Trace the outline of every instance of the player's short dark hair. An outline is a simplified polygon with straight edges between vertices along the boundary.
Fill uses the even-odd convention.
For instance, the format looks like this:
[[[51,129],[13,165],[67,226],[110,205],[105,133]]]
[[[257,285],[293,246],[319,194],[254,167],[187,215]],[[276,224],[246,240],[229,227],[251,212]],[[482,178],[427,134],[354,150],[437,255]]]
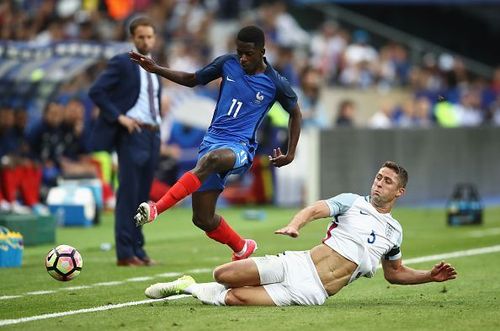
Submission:
[[[398,176],[399,181],[400,183],[400,187],[401,187],[405,188],[407,184],[408,180],[408,173],[406,169],[400,165],[393,161],[386,161],[382,166],[393,170]]]
[[[255,26],[246,26],[239,31],[237,35],[237,40],[248,43],[254,43],[254,46],[258,48],[263,48],[265,43],[265,39],[264,32],[259,27]]]
[[[138,26],[147,26],[152,27],[154,32],[156,33],[156,28],[152,20],[148,17],[144,16],[140,16],[132,20],[129,25],[129,31],[130,35],[133,35]]]

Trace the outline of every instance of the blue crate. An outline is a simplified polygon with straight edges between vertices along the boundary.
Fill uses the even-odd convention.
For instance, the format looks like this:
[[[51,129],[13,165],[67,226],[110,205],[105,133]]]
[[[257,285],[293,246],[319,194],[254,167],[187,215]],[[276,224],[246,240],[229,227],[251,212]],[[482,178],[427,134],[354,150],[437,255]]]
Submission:
[[[22,264],[22,259],[24,247],[23,238],[21,234],[17,232],[12,232],[8,229],[0,225],[0,267],[20,267]]]

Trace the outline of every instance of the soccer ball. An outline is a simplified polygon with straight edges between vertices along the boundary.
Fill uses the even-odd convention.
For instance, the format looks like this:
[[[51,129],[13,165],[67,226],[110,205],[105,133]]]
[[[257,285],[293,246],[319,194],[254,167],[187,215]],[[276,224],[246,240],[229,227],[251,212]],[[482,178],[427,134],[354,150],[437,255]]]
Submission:
[[[59,245],[49,251],[46,257],[45,262],[46,269],[49,274],[55,279],[61,281],[69,281],[75,278],[79,275],[83,265],[83,260],[79,252],[74,248],[68,245]]]

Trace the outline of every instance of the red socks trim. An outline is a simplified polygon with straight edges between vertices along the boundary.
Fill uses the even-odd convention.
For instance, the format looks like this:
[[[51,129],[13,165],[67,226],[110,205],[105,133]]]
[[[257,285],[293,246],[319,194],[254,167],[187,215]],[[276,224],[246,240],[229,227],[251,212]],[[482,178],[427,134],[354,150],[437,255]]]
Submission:
[[[229,226],[225,220],[221,217],[220,223],[218,227],[210,232],[206,232],[206,235],[212,239],[219,242],[223,244],[227,244],[234,252],[240,252],[243,248],[245,244],[245,240],[235,231]]]
[[[197,190],[201,185],[201,183],[197,176],[190,172],[186,172],[167,192],[156,204],[158,214],[159,214],[170,208],[174,205],[179,201]]]

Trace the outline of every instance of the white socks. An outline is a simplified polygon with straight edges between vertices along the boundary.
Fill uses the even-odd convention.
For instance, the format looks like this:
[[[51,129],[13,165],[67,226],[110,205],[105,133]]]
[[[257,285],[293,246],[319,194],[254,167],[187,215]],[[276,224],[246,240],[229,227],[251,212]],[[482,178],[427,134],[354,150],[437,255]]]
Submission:
[[[225,302],[225,298],[229,290],[224,286],[220,284],[215,282],[209,283],[202,283],[194,284],[186,288],[184,292],[192,295],[197,298],[205,304],[208,304],[220,306],[226,305]]]

